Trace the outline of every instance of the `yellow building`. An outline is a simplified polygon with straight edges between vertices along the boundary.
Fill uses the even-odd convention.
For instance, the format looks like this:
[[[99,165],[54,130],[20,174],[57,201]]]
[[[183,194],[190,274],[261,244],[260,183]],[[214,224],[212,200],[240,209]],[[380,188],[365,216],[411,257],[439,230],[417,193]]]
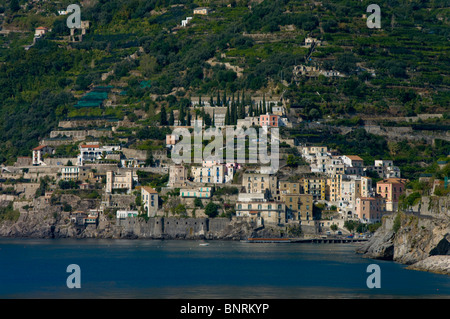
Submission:
[[[248,218],[252,221],[262,220],[264,223],[268,223],[281,225],[286,222],[286,206],[283,202],[273,201],[237,201],[235,206],[237,218]]]
[[[340,193],[342,178],[343,174],[335,174],[327,178],[326,185],[326,200],[330,201],[331,202],[338,202],[340,197]]]
[[[277,177],[274,175],[254,173],[244,173],[242,181],[242,185],[245,189],[246,193],[263,193],[267,190],[270,191],[271,196],[275,198],[277,191]]]
[[[310,177],[302,178],[301,181],[303,185],[303,189],[305,194],[308,194],[313,195],[313,199],[316,200],[325,200],[326,198],[326,178],[324,177],[312,176],[314,177]]]
[[[299,194],[303,193],[303,186],[301,182],[300,181],[296,182],[280,181],[279,182],[279,191],[280,195],[283,194]]]
[[[281,202],[285,204],[288,216],[295,220],[313,220],[313,202],[314,204],[313,196],[309,194],[291,194],[286,193],[280,194]]]

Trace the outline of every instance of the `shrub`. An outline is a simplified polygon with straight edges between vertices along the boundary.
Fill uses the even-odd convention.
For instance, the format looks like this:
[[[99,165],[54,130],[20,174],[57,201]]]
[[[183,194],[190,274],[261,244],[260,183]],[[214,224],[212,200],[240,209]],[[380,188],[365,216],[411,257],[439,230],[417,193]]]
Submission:
[[[402,217],[400,213],[397,213],[397,214],[394,220],[393,226],[393,230],[396,234],[397,233],[401,226],[401,219]]]
[[[205,213],[208,217],[213,218],[217,216],[218,214],[219,205],[216,204],[211,201],[211,202],[208,203],[205,208]]]

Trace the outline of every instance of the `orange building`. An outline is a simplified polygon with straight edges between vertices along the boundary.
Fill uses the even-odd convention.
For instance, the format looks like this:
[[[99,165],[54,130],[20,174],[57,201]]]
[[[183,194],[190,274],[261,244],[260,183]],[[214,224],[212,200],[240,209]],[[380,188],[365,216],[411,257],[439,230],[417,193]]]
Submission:
[[[279,116],[277,115],[270,114],[266,114],[264,115],[260,115],[260,125],[264,127],[264,126],[271,127],[278,127],[279,125]]]

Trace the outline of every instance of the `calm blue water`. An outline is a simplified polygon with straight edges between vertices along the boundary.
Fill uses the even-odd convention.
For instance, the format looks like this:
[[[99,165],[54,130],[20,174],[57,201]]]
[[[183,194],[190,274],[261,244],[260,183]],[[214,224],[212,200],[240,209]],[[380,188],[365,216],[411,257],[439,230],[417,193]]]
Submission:
[[[377,298],[450,298],[450,277],[441,275],[404,269],[404,265],[391,262],[365,259],[354,253],[355,244],[264,244],[218,241],[210,241],[208,246],[200,246],[200,241],[118,240],[68,240],[0,239],[0,298],[186,298],[190,299],[205,298]],[[66,285],[66,280],[70,274],[65,271],[70,264],[78,264],[81,270],[81,289],[69,289]],[[368,289],[366,279],[371,274],[366,272],[367,266],[374,263],[381,267],[381,288]]]

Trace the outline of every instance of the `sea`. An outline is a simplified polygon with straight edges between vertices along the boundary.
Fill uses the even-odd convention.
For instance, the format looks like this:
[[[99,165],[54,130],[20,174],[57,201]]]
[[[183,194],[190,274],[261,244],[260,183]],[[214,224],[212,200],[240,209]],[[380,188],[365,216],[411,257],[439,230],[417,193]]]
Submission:
[[[355,253],[356,243],[251,243],[236,241],[90,239],[25,239],[1,238],[0,243],[0,299],[117,299],[225,299],[229,298],[238,299],[324,299],[419,298],[450,299],[450,276],[406,269],[406,266],[392,261],[372,260]]]

